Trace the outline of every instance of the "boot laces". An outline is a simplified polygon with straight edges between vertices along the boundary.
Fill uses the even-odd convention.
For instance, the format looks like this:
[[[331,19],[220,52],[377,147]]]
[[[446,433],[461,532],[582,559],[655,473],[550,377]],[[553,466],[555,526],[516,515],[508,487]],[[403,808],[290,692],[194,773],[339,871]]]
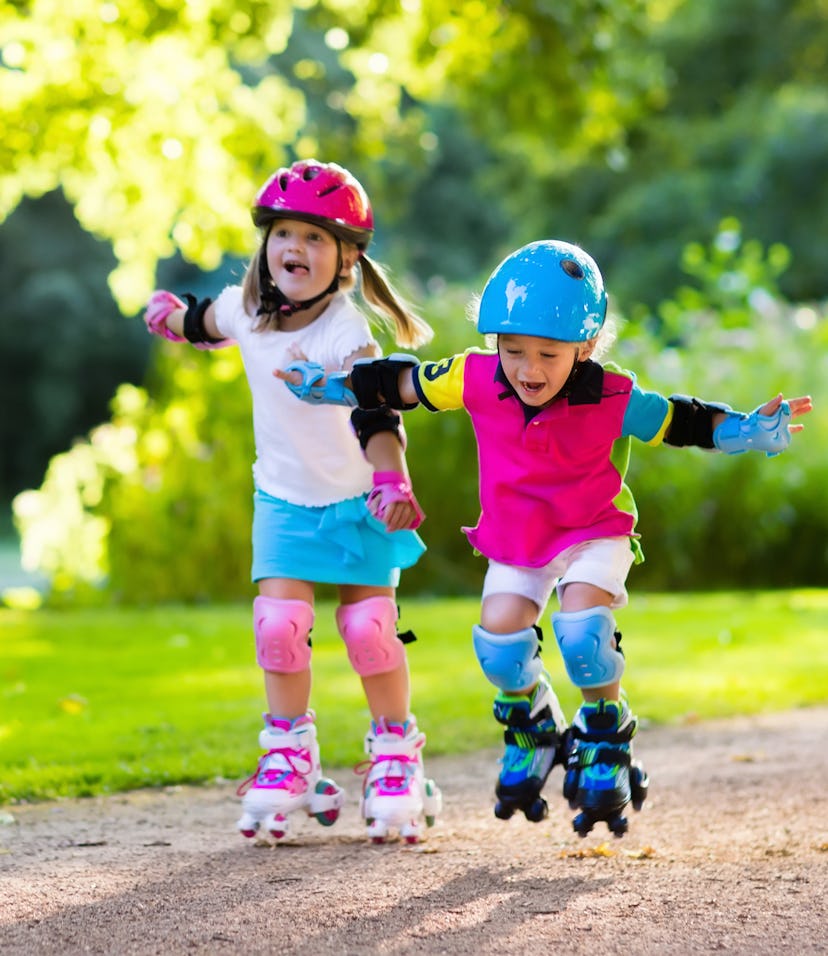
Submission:
[[[307,748],[290,748],[284,747],[269,750],[260,757],[256,771],[237,788],[237,795],[242,796],[252,785],[285,790],[292,793],[299,793],[307,789],[306,775],[311,771],[313,764],[310,752]]]

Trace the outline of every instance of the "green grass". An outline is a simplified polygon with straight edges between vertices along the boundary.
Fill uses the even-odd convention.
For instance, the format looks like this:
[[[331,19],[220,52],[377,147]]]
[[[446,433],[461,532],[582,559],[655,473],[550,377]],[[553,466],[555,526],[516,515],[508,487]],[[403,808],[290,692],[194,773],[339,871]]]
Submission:
[[[250,606],[174,607],[150,609],[39,611],[0,610],[0,802],[95,794],[155,785],[243,778],[255,768],[260,713],[264,708],[261,676],[253,659]],[[624,685],[636,713],[647,722],[670,723],[823,704],[828,700],[828,590],[634,596],[632,606],[617,614],[628,662]],[[500,730],[491,717],[492,689],[481,676],[471,646],[470,629],[478,616],[478,601],[461,600],[405,601],[401,628],[413,628],[420,638],[409,650],[416,713],[429,738],[429,754],[454,753],[499,745]],[[314,636],[314,698],[325,765],[342,768],[360,760],[368,713],[357,677],[352,672],[333,624],[333,605],[319,603]],[[572,716],[579,697],[566,678],[546,616],[546,661],[567,715]]]

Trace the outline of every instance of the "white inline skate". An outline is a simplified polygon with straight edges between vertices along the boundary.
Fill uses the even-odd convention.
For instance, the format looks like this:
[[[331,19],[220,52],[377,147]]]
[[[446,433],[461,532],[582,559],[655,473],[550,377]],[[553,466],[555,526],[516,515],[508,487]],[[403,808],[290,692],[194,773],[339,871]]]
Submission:
[[[259,736],[259,745],[267,751],[260,757],[256,772],[238,788],[238,795],[243,796],[242,813],[237,826],[244,837],[252,838],[262,828],[278,841],[288,834],[288,814],[301,809],[324,826],[332,826],[338,818],[344,801],[344,790],[322,775],[313,711],[309,712],[293,720],[264,715],[265,725]]]
[[[360,811],[367,824],[368,835],[374,843],[384,843],[393,827],[407,844],[416,844],[421,837],[423,819],[426,827],[432,827],[442,808],[442,795],[434,781],[425,777],[422,756],[426,738],[418,729],[413,717],[401,725],[382,720],[378,723],[373,722],[365,740],[365,749],[370,758],[359,772],[365,772]]]

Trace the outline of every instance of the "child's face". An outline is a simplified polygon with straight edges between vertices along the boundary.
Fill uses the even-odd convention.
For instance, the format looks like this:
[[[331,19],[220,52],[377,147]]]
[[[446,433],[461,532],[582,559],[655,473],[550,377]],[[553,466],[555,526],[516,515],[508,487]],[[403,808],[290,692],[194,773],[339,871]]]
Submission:
[[[519,397],[527,406],[540,407],[551,401],[564,386],[572,371],[576,361],[585,360],[593,352],[594,342],[573,343],[532,336],[500,334],[498,338],[498,350],[501,363],[507,379]]]
[[[330,284],[335,276],[338,260],[337,238],[319,225],[298,220],[278,219],[272,226],[268,236],[266,249],[267,261],[271,277],[285,296],[294,301],[304,301],[322,293]],[[342,271],[346,273],[353,265],[354,251],[343,243],[342,247],[343,265]]]

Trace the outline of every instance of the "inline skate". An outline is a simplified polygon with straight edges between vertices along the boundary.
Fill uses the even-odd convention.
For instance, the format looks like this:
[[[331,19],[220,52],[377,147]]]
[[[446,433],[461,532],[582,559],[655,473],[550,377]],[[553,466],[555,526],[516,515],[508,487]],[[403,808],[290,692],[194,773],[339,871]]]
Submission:
[[[528,821],[539,822],[547,816],[548,806],[541,792],[554,765],[563,762],[567,739],[566,722],[556,696],[546,676],[542,676],[539,682],[529,696],[501,693],[495,699],[493,712],[496,720],[505,726],[504,736],[505,748],[501,763],[502,767],[496,786],[495,816],[504,820],[511,818],[516,811],[522,811]]]
[[[647,795],[649,779],[642,765],[632,759],[631,742],[637,728],[637,722],[624,701],[602,700],[582,704],[572,725],[570,749],[566,764],[563,793],[571,808],[581,810],[573,821],[573,828],[582,838],[589,833],[597,822],[604,821],[615,836],[620,838],[627,832],[628,822],[622,811],[631,803],[635,811],[640,810]]]

